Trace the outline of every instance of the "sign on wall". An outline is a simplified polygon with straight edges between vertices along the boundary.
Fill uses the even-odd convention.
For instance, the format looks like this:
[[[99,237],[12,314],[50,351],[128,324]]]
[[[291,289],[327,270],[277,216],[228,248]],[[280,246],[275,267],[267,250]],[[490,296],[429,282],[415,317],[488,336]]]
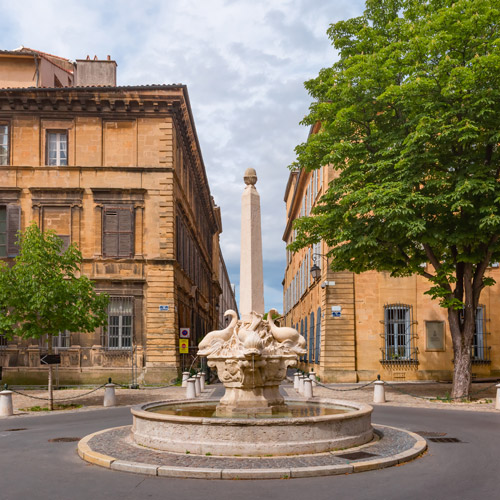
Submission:
[[[332,317],[335,317],[340,318],[341,316],[342,307],[340,306],[332,306]]]
[[[426,321],[426,350],[433,351],[445,351],[445,343],[444,328],[445,324],[444,321]]]
[[[180,338],[190,338],[190,328],[180,328],[179,334]]]
[[[181,353],[188,354],[189,352],[189,340],[187,339],[180,339],[179,342],[179,352]]]
[[[169,310],[169,305],[159,305],[159,311],[168,312]]]

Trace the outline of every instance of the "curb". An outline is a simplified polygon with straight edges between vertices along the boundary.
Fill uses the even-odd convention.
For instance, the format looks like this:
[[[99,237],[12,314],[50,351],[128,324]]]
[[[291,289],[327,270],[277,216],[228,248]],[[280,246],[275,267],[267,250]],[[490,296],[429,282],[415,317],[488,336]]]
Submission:
[[[88,444],[91,439],[110,430],[106,429],[89,435],[80,440],[78,444],[78,455],[84,460],[90,463],[113,470],[136,473],[146,475],[176,478],[205,479],[281,479],[315,477],[355,473],[381,469],[408,462],[422,455],[427,450],[427,442],[420,436],[412,432],[394,427],[376,424],[376,428],[388,428],[409,434],[415,441],[413,447],[400,453],[391,456],[345,464],[283,468],[253,469],[222,469],[218,468],[158,466],[146,463],[134,462],[116,458],[93,451]],[[112,429],[126,428],[131,426],[120,426]]]

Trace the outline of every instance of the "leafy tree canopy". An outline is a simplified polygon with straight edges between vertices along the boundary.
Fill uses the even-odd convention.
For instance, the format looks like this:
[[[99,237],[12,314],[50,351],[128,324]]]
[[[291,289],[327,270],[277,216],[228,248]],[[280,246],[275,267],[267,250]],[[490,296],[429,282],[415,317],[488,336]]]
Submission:
[[[339,60],[305,85],[314,101],[302,124],[321,124],[320,131],[296,148],[298,160],[290,168],[310,170],[331,164],[337,169],[338,176],[311,217],[297,220],[298,237],[290,249],[295,250],[323,239],[331,248],[333,269],[360,272],[368,270],[390,271],[391,276],[424,275],[432,281],[431,295],[445,307],[460,309],[466,304],[475,310],[481,289],[494,281],[484,275],[490,261],[500,261],[500,161],[498,149],[500,138],[500,5],[497,0],[367,0],[364,16],[332,24],[327,32],[339,54]],[[435,272],[426,270],[420,265],[425,262],[432,262]]]
[[[81,253],[75,245],[71,245],[66,251],[62,251],[63,242],[54,232],[42,232],[34,222],[19,239],[20,253],[12,267],[7,266],[4,262],[0,262],[0,331],[9,338],[15,336],[23,338],[39,338],[45,335],[52,336],[66,330],[74,332],[90,332],[99,326],[104,326],[107,322],[107,313],[108,295],[96,293],[92,283],[86,276],[80,275]]]

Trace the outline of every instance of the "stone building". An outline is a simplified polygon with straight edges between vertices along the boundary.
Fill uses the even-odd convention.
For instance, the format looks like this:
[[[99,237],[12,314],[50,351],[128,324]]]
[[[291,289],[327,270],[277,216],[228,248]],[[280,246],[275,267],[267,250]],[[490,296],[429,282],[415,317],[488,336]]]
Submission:
[[[285,325],[294,327],[306,337],[308,354],[302,360],[301,367],[305,370],[315,370],[324,381],[352,382],[374,380],[379,373],[384,380],[450,380],[453,372],[453,350],[446,312],[424,292],[430,288],[429,282],[423,277],[391,278],[388,273],[371,271],[359,274],[348,272],[331,272],[327,256],[328,249],[322,241],[311,248],[303,249],[293,254],[287,250],[287,262],[283,284]],[[500,298],[500,270],[495,262],[488,272],[496,281],[497,285],[483,289],[477,314],[473,351],[473,374],[477,377],[500,377],[500,312],[496,306]],[[335,170],[329,166],[312,172],[296,171],[290,174],[285,194],[287,221],[283,239],[289,245],[294,239],[293,220],[308,214],[335,177]],[[318,279],[312,279],[311,268],[315,263],[320,269]]]
[[[62,357],[58,372],[59,383],[102,382],[110,375],[115,381],[152,383],[170,381],[196,352],[197,343],[208,331],[218,328],[220,303],[231,298],[221,298],[227,277],[221,275],[219,236],[222,229],[220,212],[211,195],[194,123],[186,85],[116,86],[116,62],[109,60],[85,59],[63,65],[59,58],[28,49],[0,53],[0,85],[7,88],[0,88],[0,257],[10,261],[17,254],[16,233],[34,220],[45,230],[54,230],[67,245],[75,242],[83,253],[82,272],[95,281],[97,290],[109,293],[108,327],[89,334],[62,332],[52,341]],[[46,370],[40,363],[40,355],[47,346],[37,341],[11,342],[0,336],[0,360],[5,381],[19,383],[46,381]],[[179,354],[179,328],[190,328],[190,355]],[[60,67],[67,68],[67,79],[58,86],[53,86]],[[33,81],[33,64],[40,69],[40,76]]]

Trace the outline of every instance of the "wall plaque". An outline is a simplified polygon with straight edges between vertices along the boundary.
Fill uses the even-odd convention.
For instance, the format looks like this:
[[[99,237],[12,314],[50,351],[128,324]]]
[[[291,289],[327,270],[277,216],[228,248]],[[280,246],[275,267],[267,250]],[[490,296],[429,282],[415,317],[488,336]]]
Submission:
[[[426,350],[431,351],[444,351],[445,349],[444,327],[445,323],[444,321],[426,321]]]

